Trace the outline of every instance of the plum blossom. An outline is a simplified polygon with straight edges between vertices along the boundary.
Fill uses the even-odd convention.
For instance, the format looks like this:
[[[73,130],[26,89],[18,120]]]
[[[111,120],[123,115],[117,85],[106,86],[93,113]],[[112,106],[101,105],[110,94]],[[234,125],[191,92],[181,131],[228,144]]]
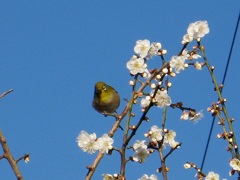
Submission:
[[[146,97],[141,99],[141,104],[140,102],[141,106],[141,107],[145,108],[148,107],[151,101],[151,97],[150,96],[146,96]]]
[[[210,171],[205,178],[205,180],[219,180],[220,176],[219,178],[219,174],[215,173],[211,171]]]
[[[163,136],[163,132],[161,128],[159,128],[155,125],[153,126],[152,126],[149,132],[149,136],[148,137],[151,143],[152,142],[157,142],[162,140]]]
[[[182,44],[185,44],[193,41],[193,37],[188,34],[185,34],[183,37]]]
[[[176,139],[174,139],[176,135],[176,132],[172,130],[169,130],[166,134],[165,132],[164,139],[164,143],[168,144],[171,146],[169,147],[175,148],[179,143],[174,140]]]
[[[141,163],[145,162],[146,159],[150,154],[148,150],[144,148],[140,147],[135,150],[135,155],[131,158],[133,158],[133,161]]]
[[[145,174],[139,179],[137,180],[158,180],[158,177],[157,176],[153,174],[149,176]]]
[[[194,115],[190,117],[190,120],[195,122],[196,124],[201,118],[205,117],[204,116],[202,112],[202,110],[200,111],[199,112],[194,114]]]
[[[153,42],[150,47],[148,52],[148,56],[149,58],[153,56],[155,56],[159,53],[158,52],[162,47],[161,43],[157,42]]]
[[[230,160],[230,166],[234,169],[232,170],[240,171],[240,160],[236,158],[234,158]]]
[[[137,75],[135,74],[147,72],[147,64],[146,64],[144,59],[142,58],[138,58],[137,56],[133,56],[127,63],[126,65],[132,75]]]
[[[141,58],[145,58],[148,54],[148,52],[151,46],[150,45],[150,41],[146,39],[144,40],[140,40],[136,41],[136,44],[134,48],[134,52],[140,56]]]
[[[139,56],[141,58],[145,58],[143,59],[147,60],[152,57],[158,55],[158,52],[162,47],[161,43],[157,42],[150,43],[150,41],[146,39],[144,40],[140,40],[136,41],[135,48],[134,46],[134,51],[138,57]]]
[[[172,102],[171,99],[166,90],[160,91],[162,90],[158,90],[154,98],[156,106],[161,107],[159,108],[163,108],[167,106],[170,106]],[[153,96],[154,92],[153,90],[151,93],[152,97]]]
[[[197,21],[195,22],[190,24],[187,30],[188,35],[194,38],[195,39],[204,37],[205,35],[209,33],[210,29],[209,31],[208,22],[206,21]]]
[[[79,147],[85,152],[87,152],[91,154],[96,153],[94,152],[99,149],[98,148],[96,141],[96,135],[95,133],[91,134],[89,134],[85,131],[81,131],[81,132],[77,138],[77,142]]]
[[[136,150],[139,148],[147,149],[148,145],[149,144],[145,141],[147,140],[141,140],[143,141],[136,140],[133,146],[133,149]]]
[[[108,136],[108,134],[104,134],[101,138],[98,138],[97,142],[98,146],[98,150],[103,153],[109,153],[107,152],[113,148],[113,147],[112,145],[114,141],[111,137]]]
[[[185,66],[185,62],[186,58],[183,56],[173,56],[170,61],[169,64],[171,68],[175,69],[175,72],[178,73],[182,70],[184,70],[186,65]]]

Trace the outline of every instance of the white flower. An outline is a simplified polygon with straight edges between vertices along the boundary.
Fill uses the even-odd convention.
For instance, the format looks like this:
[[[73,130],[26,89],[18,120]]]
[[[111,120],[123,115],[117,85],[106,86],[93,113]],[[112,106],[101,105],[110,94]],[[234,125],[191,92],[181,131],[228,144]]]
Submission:
[[[185,60],[189,58],[190,55],[189,54],[187,50],[188,49],[184,49],[182,52],[182,55],[181,55],[184,60],[185,58]]]
[[[141,99],[141,107],[145,108],[148,107],[151,101],[151,97],[150,96],[146,96],[146,97]]]
[[[172,102],[170,96],[168,95],[166,90],[163,91],[159,90],[158,90],[156,94],[154,99],[155,101],[155,103],[158,107],[163,108],[167,106],[170,106]],[[151,94],[152,96],[154,92],[151,92]]]
[[[145,174],[139,179],[137,180],[158,180],[158,177],[157,176],[153,174],[150,176],[149,176]]]
[[[133,146],[133,149],[136,150],[139,148],[147,149],[148,145],[149,144],[145,141],[147,140],[141,140],[143,141],[136,140]]]
[[[113,148],[112,143],[113,145],[114,140],[107,135],[109,134],[104,134],[100,139],[99,137],[97,141],[98,145],[99,151],[103,153],[109,153],[107,152]]]
[[[204,116],[202,112],[202,110],[197,113],[195,113],[193,117],[190,117],[190,120],[194,121],[196,124],[201,118],[205,117]]]
[[[161,141],[163,137],[162,133],[162,129],[158,128],[155,124],[154,126],[152,126],[149,132],[149,136],[148,137],[150,141],[150,142],[154,142]]]
[[[190,42],[193,41],[193,37],[188,34],[187,34],[183,36],[182,44],[185,44]]]
[[[103,174],[102,177],[103,175],[103,180],[114,180],[114,177],[110,174]]]
[[[140,147],[135,150],[135,155],[131,158],[133,158],[133,161],[141,163],[143,163],[149,155],[150,155],[148,150],[144,148]]]
[[[170,147],[172,148],[176,148],[176,147],[179,148],[181,146],[179,146],[179,142],[178,142],[174,140],[174,141],[169,142]],[[177,147],[177,146],[178,146],[178,147]]]
[[[164,143],[170,144],[168,145],[172,148],[177,148],[175,147],[179,145],[179,142],[176,142],[174,138],[175,138],[176,134],[176,132],[172,130],[168,131],[164,136]]]
[[[189,118],[189,113],[187,111],[183,111],[183,112],[180,118],[182,120],[188,120]]]
[[[178,144],[174,139],[176,135],[176,132],[172,130],[168,131],[164,136],[164,143],[168,143],[173,149],[177,144],[178,146]]]
[[[239,171],[240,171],[240,160],[236,158],[234,158],[230,160],[230,165],[234,170]]]
[[[96,141],[96,135],[95,133],[91,134],[86,133],[88,132],[82,131],[81,132],[77,138],[77,142],[79,147],[85,152],[87,152],[91,154],[96,153],[94,152],[99,149],[98,148]]]
[[[205,180],[219,180],[220,176],[219,178],[219,174],[217,174],[211,171],[212,172],[209,172],[205,178]]]
[[[210,29],[209,31],[208,22],[206,21],[197,21],[195,22],[190,24],[187,30],[188,35],[193,37],[195,39],[204,37],[205,35],[209,33]]]
[[[127,63],[126,65],[132,75],[136,75],[138,73],[142,73],[146,72],[147,64],[145,64],[145,62],[143,58],[138,58],[135,56],[133,56]]]
[[[177,73],[178,73],[182,70],[186,69],[185,68],[185,60],[184,56],[173,56],[169,63],[170,67],[171,67],[176,70],[174,71]]]
[[[198,59],[202,57],[198,54],[195,53],[191,55],[192,60],[193,59]]]
[[[144,40],[140,40],[136,41],[136,44],[134,48],[134,52],[140,56],[141,58],[145,58],[148,54],[148,52],[150,48],[150,41],[146,39]]]
[[[158,52],[162,47],[161,43],[157,42],[153,42],[150,47],[150,48],[148,52],[148,56],[150,57],[155,56],[159,53]]]

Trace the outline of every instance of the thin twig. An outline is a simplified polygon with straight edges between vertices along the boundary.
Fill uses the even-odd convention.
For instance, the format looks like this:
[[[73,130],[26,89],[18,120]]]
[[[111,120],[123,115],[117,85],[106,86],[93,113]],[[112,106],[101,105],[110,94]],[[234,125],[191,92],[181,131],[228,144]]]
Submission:
[[[13,91],[13,89],[11,89],[7,91],[2,93],[0,96],[0,98],[2,98]]]

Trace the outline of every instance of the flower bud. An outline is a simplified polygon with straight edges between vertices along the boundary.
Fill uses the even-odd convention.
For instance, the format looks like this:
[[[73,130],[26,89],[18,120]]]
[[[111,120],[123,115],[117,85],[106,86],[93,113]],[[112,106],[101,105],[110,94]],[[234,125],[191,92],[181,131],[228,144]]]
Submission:
[[[192,166],[188,163],[184,164],[184,166],[185,169],[190,169],[191,167]]]
[[[162,72],[165,74],[169,73],[168,72],[168,70],[169,69],[166,68],[162,69]]]

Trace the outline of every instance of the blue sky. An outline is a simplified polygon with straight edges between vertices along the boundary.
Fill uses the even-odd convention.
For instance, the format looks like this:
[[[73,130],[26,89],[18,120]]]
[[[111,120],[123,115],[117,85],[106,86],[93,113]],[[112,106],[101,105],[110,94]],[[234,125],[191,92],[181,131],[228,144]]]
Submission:
[[[90,133],[94,132],[99,136],[109,131],[114,120],[110,118],[105,118],[91,107],[94,83],[101,80],[115,87],[123,98],[129,98],[131,89],[128,84],[131,78],[125,64],[132,56],[135,42],[140,39],[148,39],[153,42],[157,41],[162,43],[164,49],[169,53],[165,56],[168,60],[180,51],[182,37],[190,23],[199,20],[207,20],[211,31],[203,40],[210,63],[216,67],[215,73],[219,83],[222,79],[239,11],[240,5],[239,0],[225,1],[178,1],[171,3],[164,1],[74,1],[59,0],[25,1],[4,1],[0,4],[0,74],[1,80],[0,93],[12,88],[14,92],[1,99],[1,129],[8,141],[9,146],[15,159],[26,153],[30,153],[31,159],[29,164],[19,162],[19,167],[25,179],[45,180],[60,179],[84,179],[87,172],[85,167],[93,162],[96,154],[90,155],[82,152],[78,147],[75,141],[77,136],[82,129]],[[180,111],[170,109],[167,122],[167,128],[175,130],[177,134],[176,140],[184,143],[182,147],[168,158],[167,164],[170,168],[169,179],[194,179],[195,170],[184,170],[183,165],[186,161],[194,162],[200,166],[212,119],[206,110],[217,97],[213,90],[213,86],[206,70],[198,71],[190,68],[171,80],[173,84],[170,94],[173,102],[183,101],[185,105],[203,111],[205,116],[199,123],[195,124],[179,120]],[[230,116],[236,119],[234,125],[239,138],[240,118],[239,111],[240,88],[238,84],[240,37],[238,33],[223,93],[226,98]],[[221,128],[216,124],[213,131],[213,135],[204,168],[204,172],[213,171],[219,173],[221,178],[234,179],[228,176],[230,154],[225,151],[227,145],[225,141],[216,139],[216,134],[221,132]],[[144,174],[156,174],[161,179],[161,175],[156,173],[159,163],[158,155],[154,154],[147,160],[146,164],[129,163],[127,174],[128,179],[138,179]],[[119,156],[115,153],[111,156],[106,156],[99,166],[93,179],[101,179],[101,173],[119,173]],[[160,125],[162,109],[155,109],[149,115],[152,121],[139,129],[136,139],[144,139],[143,134],[153,125]],[[7,161],[2,160],[0,164],[0,179],[15,179]],[[121,146],[122,132],[118,131],[114,139],[116,146]],[[123,100],[118,111],[126,107]],[[141,115],[137,104],[135,113]]]

